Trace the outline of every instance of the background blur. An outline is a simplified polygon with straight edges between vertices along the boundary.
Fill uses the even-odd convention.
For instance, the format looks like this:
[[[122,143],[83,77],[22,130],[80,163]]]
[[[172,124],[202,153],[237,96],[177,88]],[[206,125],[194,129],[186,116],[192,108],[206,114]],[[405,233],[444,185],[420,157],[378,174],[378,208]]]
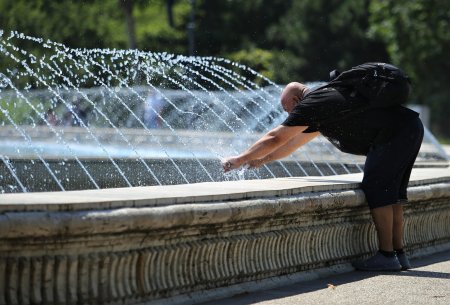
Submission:
[[[89,0],[0,0],[0,29],[4,31],[2,39],[7,38],[10,30],[62,43],[72,48],[107,48],[130,49],[186,55],[224,57],[251,67],[279,84],[284,84],[293,80],[303,82],[327,80],[329,71],[336,68],[345,69],[367,61],[390,62],[399,66],[413,79],[414,87],[412,103],[430,107],[430,130],[443,142],[450,143],[450,14],[450,1],[446,0],[232,0]],[[20,47],[38,54],[46,51],[22,40]],[[0,72],[11,68],[11,62],[0,61]]]

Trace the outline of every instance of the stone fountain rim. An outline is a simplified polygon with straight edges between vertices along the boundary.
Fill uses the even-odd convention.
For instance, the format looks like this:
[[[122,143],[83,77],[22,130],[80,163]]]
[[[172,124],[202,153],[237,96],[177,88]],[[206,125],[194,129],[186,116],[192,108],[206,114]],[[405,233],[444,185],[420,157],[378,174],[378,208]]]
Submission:
[[[194,204],[207,205],[234,201],[274,197],[278,198],[295,195],[307,196],[311,193],[327,192],[336,193],[359,189],[362,173],[333,176],[322,176],[296,177],[238,181],[212,182],[207,182],[188,184],[123,188],[114,188],[94,190],[85,190],[58,192],[13,193],[0,195],[0,213],[17,212],[47,212],[103,210],[126,208],[163,207]],[[409,186],[414,187],[433,184],[450,184],[450,168],[414,168]]]

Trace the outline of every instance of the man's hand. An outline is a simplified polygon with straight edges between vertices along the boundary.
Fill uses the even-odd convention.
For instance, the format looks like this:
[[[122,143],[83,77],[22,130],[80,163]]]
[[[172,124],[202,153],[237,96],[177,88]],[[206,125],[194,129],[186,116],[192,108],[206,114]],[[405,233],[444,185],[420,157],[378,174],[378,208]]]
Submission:
[[[224,172],[227,172],[231,170],[236,169],[242,166],[243,166],[250,169],[258,168],[265,164],[264,160],[262,159],[252,160],[244,164],[241,164],[236,157],[232,157],[226,159],[222,161],[222,165]]]
[[[222,161],[222,165],[224,172],[228,172],[231,170],[239,168],[242,164],[239,157],[230,157],[223,160]]]

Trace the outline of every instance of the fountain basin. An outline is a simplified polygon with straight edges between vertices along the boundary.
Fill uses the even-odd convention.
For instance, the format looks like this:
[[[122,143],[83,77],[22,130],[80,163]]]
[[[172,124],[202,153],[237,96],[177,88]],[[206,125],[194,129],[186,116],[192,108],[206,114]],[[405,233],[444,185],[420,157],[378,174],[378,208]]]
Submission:
[[[237,135],[227,132],[208,132],[196,130],[177,130],[176,133],[166,129],[145,130],[133,128],[121,128],[120,133],[132,147],[128,146],[113,128],[90,128],[102,145],[101,147],[92,140],[91,134],[81,127],[60,127],[60,143],[55,140],[54,133],[45,126],[23,126],[19,127],[33,140],[33,147],[24,141],[16,128],[9,126],[0,126],[0,156],[7,156],[7,161],[0,162],[0,192],[19,192],[24,190],[19,187],[18,180],[27,192],[38,192],[72,190],[137,186],[162,185],[234,180],[238,177],[223,175],[218,155],[229,156],[244,150],[260,137],[262,133],[244,134]],[[255,171],[244,171],[239,179],[263,179],[279,177],[316,176],[356,173],[360,172],[365,160],[363,156],[353,156],[339,152],[322,138],[317,138],[296,152],[291,157],[269,164]],[[446,167],[449,163],[431,143],[423,142],[415,167]],[[8,166],[14,169],[14,176]]]
[[[158,186],[45,193],[4,194],[0,198],[0,291],[0,304],[23,304],[34,303],[57,304],[140,304],[189,304],[262,287],[255,284],[274,285],[282,283],[271,279],[298,279],[303,274],[328,270],[348,270],[350,261],[366,256],[376,249],[376,235],[363,194],[359,187],[361,174],[335,176],[282,178],[259,180],[200,183],[185,185]],[[405,242],[411,256],[444,249],[450,249],[450,170],[446,168],[414,169],[409,190],[410,203],[405,206]]]

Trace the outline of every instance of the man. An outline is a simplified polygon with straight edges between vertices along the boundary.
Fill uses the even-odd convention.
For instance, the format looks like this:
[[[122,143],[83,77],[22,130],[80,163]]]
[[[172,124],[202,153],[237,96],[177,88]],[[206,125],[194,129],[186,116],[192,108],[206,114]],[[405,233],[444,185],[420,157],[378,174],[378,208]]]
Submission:
[[[247,165],[251,168],[259,167],[268,162],[285,157],[320,134],[326,137],[331,143],[344,152],[367,156],[364,168],[364,177],[361,185],[366,197],[376,229],[379,243],[379,251],[369,259],[354,264],[356,269],[378,271],[397,271],[409,269],[410,265],[403,248],[403,205],[407,200],[407,188],[412,168],[423,140],[423,126],[416,112],[399,105],[390,107],[379,108],[365,107],[368,102],[366,98],[350,86],[326,86],[312,91],[302,84],[295,81],[287,85],[281,95],[281,105],[288,114],[288,118],[279,126],[270,131],[240,155],[227,158],[223,161],[224,172]]]

